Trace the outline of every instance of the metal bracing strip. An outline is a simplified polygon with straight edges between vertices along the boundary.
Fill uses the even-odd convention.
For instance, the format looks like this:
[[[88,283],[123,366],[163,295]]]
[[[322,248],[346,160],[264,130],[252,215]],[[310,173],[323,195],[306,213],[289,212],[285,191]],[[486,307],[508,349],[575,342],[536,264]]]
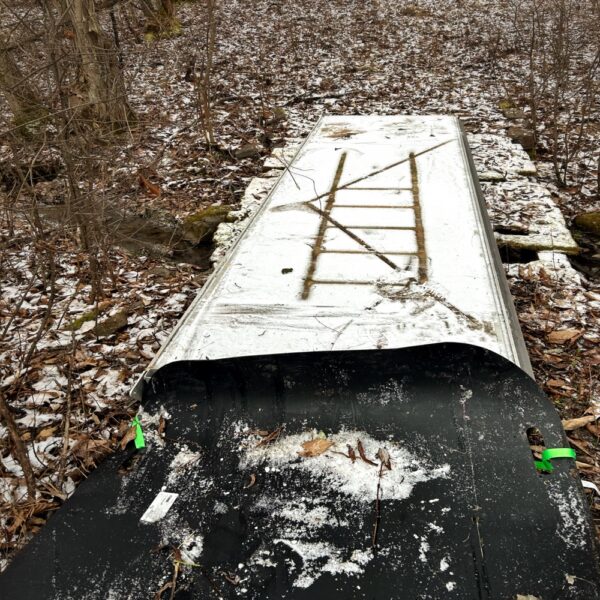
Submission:
[[[341,155],[332,186],[329,192],[320,195],[304,203],[308,208],[321,215],[319,230],[312,251],[310,264],[303,284],[302,299],[307,299],[313,284],[318,283],[326,283],[328,280],[318,280],[314,279],[318,257],[324,251],[322,247],[326,230],[333,227],[338,228],[394,270],[398,271],[399,267],[383,253],[378,251],[363,239],[353,233],[352,229],[363,230],[383,230],[414,231],[417,239],[418,275],[418,281],[422,284],[428,281],[428,267],[420,202],[416,157],[424,154],[447,144],[449,140],[417,153],[410,153],[408,158],[403,159],[385,167],[340,186],[339,183],[347,153]],[[415,227],[407,227],[375,226],[367,227],[361,226],[346,227],[330,215],[333,207],[337,191],[343,189],[350,189],[349,186],[409,161],[411,176],[411,190],[413,198],[413,206],[408,208],[412,208],[415,214]],[[328,197],[324,210],[316,207],[311,203],[326,196]],[[370,208],[360,206],[359,208]]]
[[[401,231],[408,230],[413,231],[417,228],[413,226],[369,226],[353,225],[351,226],[346,226],[346,229],[351,230],[397,230]],[[329,224],[331,225],[327,225],[327,228],[337,228],[337,225]]]
[[[348,204],[342,204],[336,203],[335,208],[346,208],[369,209],[405,209],[412,210],[414,206],[410,205],[370,205]]]
[[[401,270],[398,266],[385,256],[385,254],[379,251],[351,231],[351,230],[340,223],[330,215],[325,215],[325,212],[311,204],[306,204],[308,208],[321,215],[328,221],[347,235],[394,270]]]
[[[322,279],[313,279],[311,283],[315,284],[338,285],[377,285],[377,281],[367,281],[355,280],[357,281],[349,280],[344,280]],[[403,287],[407,284],[399,282],[397,283],[386,283],[386,286],[391,287]]]
[[[323,254],[327,253],[332,254],[353,254],[372,255],[372,252],[365,250],[350,250],[322,249],[321,252]],[[416,257],[418,256],[416,252],[402,251],[387,251],[382,253],[386,255],[403,256],[412,256]]]
[[[400,191],[412,191],[412,188],[402,187],[344,187],[343,189],[349,191],[395,191],[393,192]]]
[[[310,288],[312,284],[318,258],[321,250],[326,229],[328,225],[327,221],[329,217],[335,201],[335,197],[346,159],[347,153],[344,151],[340,157],[332,185],[328,195],[324,210],[320,212],[322,217],[319,226],[318,234],[312,249],[311,257],[309,267],[304,282],[302,294],[302,299],[307,299],[310,293]]]
[[[352,188],[348,187],[384,172],[390,169],[405,163],[409,161],[409,158],[404,158],[378,170],[372,172],[367,175],[359,177],[336,188],[339,190],[355,189],[356,190],[360,188]],[[423,155],[447,144],[454,140],[450,139],[436,145],[414,154],[415,158]],[[306,202],[313,202],[329,195],[330,191],[316,196]]]
[[[420,284],[426,283],[428,279],[428,266],[425,242],[425,238],[422,217],[419,192],[418,175],[416,160],[416,154],[410,153],[409,157],[413,199],[413,205],[415,216],[415,228],[417,247],[417,254],[419,259],[418,276],[418,280]]]

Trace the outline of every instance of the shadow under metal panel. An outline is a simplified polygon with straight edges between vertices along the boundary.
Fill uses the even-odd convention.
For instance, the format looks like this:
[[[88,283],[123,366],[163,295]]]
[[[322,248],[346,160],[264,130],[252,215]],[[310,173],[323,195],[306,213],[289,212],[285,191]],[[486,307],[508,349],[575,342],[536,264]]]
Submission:
[[[194,598],[301,599],[512,599],[521,594],[543,598],[599,598],[598,559],[584,495],[572,460],[556,460],[554,472],[540,475],[535,468],[525,431],[536,425],[549,448],[567,445],[556,410],[529,377],[504,358],[479,348],[457,344],[442,344],[401,350],[327,352],[174,363],[160,370],[145,391],[143,420],[148,447],[144,452],[118,452],[100,466],[0,577],[0,596],[9,600],[133,599],[169,598],[176,557],[178,573],[173,597],[179,600]],[[161,490],[179,495],[166,514],[153,524],[139,521]],[[347,441],[356,453],[359,438],[365,447],[367,460],[380,464],[374,455],[379,446],[391,452],[391,472],[357,459],[353,464]],[[315,437],[338,442],[318,457],[300,457],[301,442]],[[169,413],[163,446],[157,441],[156,418],[162,407]],[[277,439],[257,447],[262,434],[282,428]],[[372,549],[374,523],[378,522],[376,548]]]

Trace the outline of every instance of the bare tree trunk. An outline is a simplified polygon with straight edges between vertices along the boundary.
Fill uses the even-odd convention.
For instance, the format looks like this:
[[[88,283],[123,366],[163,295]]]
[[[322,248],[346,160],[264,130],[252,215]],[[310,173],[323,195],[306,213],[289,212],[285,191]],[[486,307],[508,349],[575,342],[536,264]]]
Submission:
[[[206,52],[202,80],[198,82],[199,106],[200,119],[208,147],[215,146],[215,141],[211,104],[212,100],[212,93],[211,89],[213,61],[216,42],[216,22],[217,0],[207,0],[206,5],[207,14],[206,35]]]
[[[37,95],[28,83],[28,79],[22,75],[10,51],[5,45],[4,40],[0,39],[0,90],[5,97],[13,114],[14,121],[16,125],[25,126],[29,124],[35,126],[34,122],[41,118],[43,111],[41,103]]]
[[[101,29],[93,0],[61,0],[63,13],[68,18],[75,33],[75,43],[82,62],[82,70],[87,86],[88,100],[97,119],[117,130],[127,129],[133,115],[127,100],[124,82],[118,64],[116,48],[111,38]]]

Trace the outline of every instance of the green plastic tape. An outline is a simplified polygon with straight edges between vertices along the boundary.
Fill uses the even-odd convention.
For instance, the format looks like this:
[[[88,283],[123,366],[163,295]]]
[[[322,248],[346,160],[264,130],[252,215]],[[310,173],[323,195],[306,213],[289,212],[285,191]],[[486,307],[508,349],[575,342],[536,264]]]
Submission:
[[[136,427],[136,436],[134,441],[136,449],[145,448],[145,440],[142,427],[138,416],[137,414],[130,425]]]
[[[561,458],[576,459],[576,452],[570,448],[550,448],[542,451],[540,461],[535,461],[535,467],[539,470],[548,472],[552,472],[554,468],[551,462],[552,460]]]

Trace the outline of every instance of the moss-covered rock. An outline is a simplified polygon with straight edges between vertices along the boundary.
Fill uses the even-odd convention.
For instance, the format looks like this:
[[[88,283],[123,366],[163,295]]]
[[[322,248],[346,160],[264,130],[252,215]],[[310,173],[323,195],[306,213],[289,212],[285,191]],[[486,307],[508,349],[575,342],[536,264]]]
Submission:
[[[82,327],[84,323],[97,319],[99,312],[96,308],[83,314],[69,323],[65,328],[71,331],[77,331]]]
[[[148,22],[146,24],[144,35],[144,39],[148,44],[160,39],[167,39],[179,36],[182,32],[182,25],[180,21],[173,17],[164,14],[162,15],[158,15],[155,19]]]
[[[77,331],[87,322],[97,320],[99,316],[108,310],[112,306],[113,302],[109,300],[100,303],[94,308],[82,314],[66,325],[66,329],[70,331]]]
[[[593,212],[583,213],[577,216],[573,221],[573,225],[578,229],[596,236],[600,236],[600,211],[591,211]]]
[[[510,108],[502,109],[502,114],[503,112],[504,117],[510,120],[518,120],[526,118],[525,112],[518,108]]]
[[[201,244],[207,244],[212,242],[212,237],[219,224],[223,222],[231,222],[234,220],[228,216],[232,208],[227,205],[212,205],[189,216],[183,221],[183,233],[185,239],[196,245]]]
[[[116,313],[97,324],[93,331],[94,334],[98,337],[106,337],[116,333],[127,326],[128,322],[128,312],[123,310]]]
[[[512,99],[508,98],[504,98],[499,101],[499,106],[500,110],[504,110],[517,108],[516,107],[516,105]]]

